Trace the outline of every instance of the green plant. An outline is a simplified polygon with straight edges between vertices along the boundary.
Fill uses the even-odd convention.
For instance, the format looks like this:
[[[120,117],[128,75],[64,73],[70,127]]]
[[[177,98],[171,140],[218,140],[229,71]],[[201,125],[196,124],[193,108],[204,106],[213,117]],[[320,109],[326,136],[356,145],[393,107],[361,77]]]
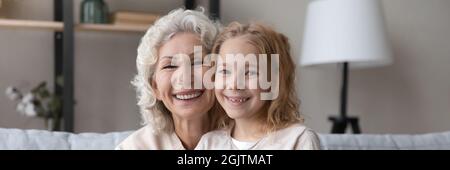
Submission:
[[[25,116],[32,117],[37,117],[45,119],[45,123],[48,130],[56,131],[61,130],[62,108],[62,101],[61,96],[52,93],[48,90],[46,82],[41,82],[38,86],[34,87],[31,91],[24,95],[17,88],[13,87],[8,87],[6,90],[6,95],[12,100],[18,102],[16,110],[20,113]]]

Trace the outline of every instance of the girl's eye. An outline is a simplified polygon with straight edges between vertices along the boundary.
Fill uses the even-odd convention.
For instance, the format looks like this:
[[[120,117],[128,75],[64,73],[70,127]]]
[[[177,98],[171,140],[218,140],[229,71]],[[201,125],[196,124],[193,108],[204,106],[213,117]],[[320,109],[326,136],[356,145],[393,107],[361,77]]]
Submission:
[[[245,75],[251,76],[258,75],[258,72],[256,71],[247,71],[246,70]]]

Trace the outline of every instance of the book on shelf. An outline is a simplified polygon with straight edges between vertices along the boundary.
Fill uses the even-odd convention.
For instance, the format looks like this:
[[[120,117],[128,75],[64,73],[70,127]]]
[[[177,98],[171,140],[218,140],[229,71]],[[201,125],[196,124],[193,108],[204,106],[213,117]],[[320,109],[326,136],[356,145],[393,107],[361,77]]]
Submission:
[[[2,6],[2,0],[0,0],[0,18],[3,18],[2,8],[1,10]]]
[[[126,25],[150,25],[154,22],[160,17],[158,14],[150,13],[137,12],[127,11],[117,11],[119,12],[114,12],[112,17],[113,19],[113,24]]]

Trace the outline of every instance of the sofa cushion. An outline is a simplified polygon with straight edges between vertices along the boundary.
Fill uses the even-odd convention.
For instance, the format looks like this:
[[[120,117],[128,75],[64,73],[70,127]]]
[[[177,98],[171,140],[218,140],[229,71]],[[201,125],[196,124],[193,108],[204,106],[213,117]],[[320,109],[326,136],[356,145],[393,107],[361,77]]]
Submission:
[[[94,133],[82,133],[78,134],[63,132],[53,132],[42,130],[32,130],[10,129],[4,129],[0,128],[0,149],[23,150],[82,150],[99,149],[97,150],[106,149],[106,150],[113,149],[120,142],[130,134],[131,132]]]

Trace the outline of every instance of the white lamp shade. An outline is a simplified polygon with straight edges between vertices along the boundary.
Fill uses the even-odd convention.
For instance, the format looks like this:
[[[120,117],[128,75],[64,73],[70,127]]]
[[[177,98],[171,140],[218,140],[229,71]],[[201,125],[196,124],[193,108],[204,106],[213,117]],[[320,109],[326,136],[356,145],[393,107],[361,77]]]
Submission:
[[[392,63],[392,54],[386,32],[381,6],[381,2],[377,0],[312,0],[308,6],[304,36],[301,61],[301,65],[306,66],[320,64],[349,62],[352,67],[366,67],[386,65]]]

